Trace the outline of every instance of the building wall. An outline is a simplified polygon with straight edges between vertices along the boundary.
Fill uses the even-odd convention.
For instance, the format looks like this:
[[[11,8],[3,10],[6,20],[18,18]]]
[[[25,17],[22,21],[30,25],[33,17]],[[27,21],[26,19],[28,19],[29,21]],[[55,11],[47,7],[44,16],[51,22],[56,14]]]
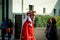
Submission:
[[[9,0],[9,17],[11,20],[13,16],[12,9],[12,0]]]
[[[56,16],[60,15],[59,11],[60,9],[60,0],[58,0],[56,4],[53,9],[56,9],[56,14],[54,15],[58,15]],[[51,14],[53,14],[54,16],[53,10]]]
[[[25,3],[23,3],[24,7],[23,10],[24,8],[24,12],[27,12],[29,9],[29,5],[34,5],[34,9],[37,13],[37,15],[51,15],[51,13],[56,4],[58,0],[29,0],[31,1],[27,0],[22,1]],[[43,8],[47,9],[45,11],[47,12],[43,13]]]
[[[9,0],[9,19],[12,19],[12,14],[13,16],[12,11],[12,0]],[[0,6],[0,25],[2,21],[2,0],[0,0],[1,5]],[[4,13],[6,19],[6,0],[4,0]]]
[[[26,13],[29,9],[29,5],[34,5],[34,9],[37,13],[37,15],[53,15],[51,14],[56,4],[59,4],[57,2],[59,1],[57,0],[29,0],[31,1],[27,0],[23,0],[23,12]],[[21,13],[22,11],[21,7],[22,9],[22,0],[13,0],[13,12],[17,13]],[[45,11],[47,12],[43,13],[43,8],[47,9]]]

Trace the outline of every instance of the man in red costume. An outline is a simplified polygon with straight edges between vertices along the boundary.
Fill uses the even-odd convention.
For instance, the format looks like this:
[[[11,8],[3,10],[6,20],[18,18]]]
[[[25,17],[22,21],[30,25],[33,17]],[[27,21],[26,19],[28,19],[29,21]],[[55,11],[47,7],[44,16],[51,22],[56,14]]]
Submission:
[[[34,21],[35,11],[29,11],[26,15],[25,22],[23,24],[21,32],[20,40],[35,40],[34,33]]]

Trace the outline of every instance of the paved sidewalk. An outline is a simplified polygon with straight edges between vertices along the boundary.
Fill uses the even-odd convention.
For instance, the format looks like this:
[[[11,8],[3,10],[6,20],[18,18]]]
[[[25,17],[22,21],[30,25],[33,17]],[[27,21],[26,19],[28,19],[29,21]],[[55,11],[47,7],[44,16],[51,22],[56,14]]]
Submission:
[[[35,27],[37,28],[34,28],[34,31],[36,40],[47,40],[45,36],[45,32],[44,34],[46,28],[42,27],[43,28],[39,27]],[[58,40],[60,40],[60,29],[57,29]],[[19,39],[14,39],[14,35],[12,35],[11,40],[17,40]],[[1,29],[0,31],[0,40],[1,40]],[[5,38],[7,40],[8,39],[7,36],[7,34]]]
[[[8,39],[8,35],[6,33],[5,38],[7,40]],[[1,28],[0,30],[0,40],[1,40],[2,36],[1,35]],[[14,40],[14,35],[12,35],[11,40]]]
[[[42,27],[38,27],[34,29],[35,35],[36,40],[47,40],[45,36],[45,32],[44,34],[46,28],[43,27],[41,28]],[[58,40],[60,40],[60,28],[57,29]]]

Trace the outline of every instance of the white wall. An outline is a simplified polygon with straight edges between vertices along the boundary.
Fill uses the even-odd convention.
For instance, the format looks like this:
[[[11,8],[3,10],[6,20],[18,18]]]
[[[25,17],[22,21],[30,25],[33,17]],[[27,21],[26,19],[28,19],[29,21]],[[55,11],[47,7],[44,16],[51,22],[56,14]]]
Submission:
[[[37,14],[44,15],[43,12],[43,8],[46,8],[46,12],[45,15],[49,15],[52,11],[55,6],[55,5],[57,2],[57,0],[29,0],[31,1],[27,0],[24,0],[24,12],[27,12],[25,11],[29,8],[25,6],[32,5],[34,5],[34,10],[38,11],[37,12]]]
[[[51,15],[51,13],[56,4],[58,0],[23,0],[23,4],[24,8],[23,6],[23,12],[26,13],[29,9],[29,5],[34,5],[34,10],[37,11],[37,14],[41,15]],[[13,12],[16,12],[20,13],[22,9],[21,8],[21,0],[13,0]],[[43,8],[46,8],[46,13],[44,14],[43,13]]]
[[[22,4],[21,0],[12,0],[12,12],[15,13],[21,13],[22,11],[21,12],[22,9],[21,2]]]

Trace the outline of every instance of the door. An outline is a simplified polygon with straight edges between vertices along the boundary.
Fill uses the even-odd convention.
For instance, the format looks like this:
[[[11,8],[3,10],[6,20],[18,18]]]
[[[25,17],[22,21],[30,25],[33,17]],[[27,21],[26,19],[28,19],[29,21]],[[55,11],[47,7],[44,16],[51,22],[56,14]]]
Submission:
[[[17,15],[16,13],[15,18],[15,39],[19,39],[20,37],[21,30],[22,24],[22,15]]]

